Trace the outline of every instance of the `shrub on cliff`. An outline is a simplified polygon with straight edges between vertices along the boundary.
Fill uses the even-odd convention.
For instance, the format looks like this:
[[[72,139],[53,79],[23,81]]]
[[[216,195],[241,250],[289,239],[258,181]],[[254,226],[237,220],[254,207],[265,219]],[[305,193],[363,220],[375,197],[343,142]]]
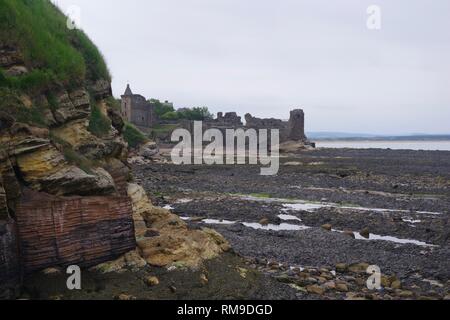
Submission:
[[[8,81],[4,74],[3,70],[0,67],[0,87],[6,86],[8,85]]]
[[[130,148],[135,148],[149,140],[142,132],[133,125],[132,124],[127,122],[124,129],[123,135],[128,144]]]
[[[108,117],[103,114],[98,106],[94,105],[91,109],[91,114],[90,116],[88,130],[93,134],[98,137],[101,137],[109,133],[111,129],[111,125],[112,125],[111,121]]]
[[[26,107],[20,99],[15,91],[8,88],[4,88],[0,87],[0,112],[3,112],[14,117],[17,121],[25,123],[31,124],[38,127],[45,127],[46,125],[44,111],[45,113],[45,108],[38,106],[34,105],[30,107]]]
[[[213,115],[212,115],[207,107],[196,107],[192,108],[186,108],[181,111],[178,111],[179,117],[181,119],[200,121],[208,120],[213,118]]]
[[[149,102],[153,104],[156,115],[160,117],[164,115],[169,112],[175,112],[175,111],[172,105],[164,103],[162,103],[158,100],[156,99],[150,99],[150,101]]]
[[[18,48],[22,56],[24,64],[30,70],[38,69],[39,71],[25,75],[14,77],[8,77],[6,84],[23,89],[37,85],[43,86],[51,82],[58,81],[67,86],[75,86],[81,84],[85,79],[96,80],[101,79],[110,80],[109,72],[102,56],[96,47],[89,39],[83,31],[68,29],[66,23],[67,19],[56,6],[47,0],[0,0],[0,46]]]

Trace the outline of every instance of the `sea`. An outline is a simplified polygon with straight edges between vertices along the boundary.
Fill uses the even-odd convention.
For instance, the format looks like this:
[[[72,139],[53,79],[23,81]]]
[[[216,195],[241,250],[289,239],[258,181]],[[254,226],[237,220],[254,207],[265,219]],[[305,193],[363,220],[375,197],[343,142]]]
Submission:
[[[366,140],[368,141],[360,140],[355,141],[349,140],[325,140],[321,141],[315,141],[318,148],[343,148],[366,149],[381,149],[404,150],[421,150],[434,151],[438,150],[443,151],[450,151],[450,140],[438,141],[433,140],[429,141],[421,140],[414,141],[414,140],[409,141],[375,140]]]

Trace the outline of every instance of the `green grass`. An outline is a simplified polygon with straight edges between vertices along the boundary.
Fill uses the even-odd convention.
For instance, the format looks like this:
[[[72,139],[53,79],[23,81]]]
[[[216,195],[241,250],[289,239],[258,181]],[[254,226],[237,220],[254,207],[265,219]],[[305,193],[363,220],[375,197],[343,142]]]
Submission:
[[[47,70],[39,70],[35,69],[28,73],[19,77],[5,77],[5,85],[11,88],[27,92],[37,92],[47,90],[53,85],[57,80],[56,76],[51,71]]]
[[[170,133],[178,127],[178,125],[176,124],[168,124],[166,125],[156,125],[153,127],[152,127],[151,131],[157,134],[159,134],[164,133],[162,134]]]
[[[0,88],[0,112],[5,112],[6,114],[13,115],[16,121],[33,125],[40,127],[46,127],[46,123],[44,115],[44,107],[40,106],[34,105],[30,107],[26,107],[19,98],[18,93],[14,90],[7,88]]]
[[[92,174],[92,168],[94,167],[94,163],[71,148],[69,147],[65,147],[63,151],[64,156],[67,162],[68,162],[75,165],[85,172],[89,174]]]
[[[108,97],[106,100],[106,104],[113,109],[117,111],[121,112],[121,105],[120,100],[118,100],[113,97]]]
[[[252,197],[264,199],[272,198],[272,196],[270,194],[266,193],[253,193],[249,195]]]
[[[91,113],[89,123],[88,130],[93,134],[98,137],[101,137],[109,133],[111,129],[111,120],[101,112],[100,108],[96,105],[93,105],[91,109]]]
[[[59,145],[65,158],[67,162],[74,165],[78,167],[85,172],[92,175],[92,169],[97,165],[94,161],[87,158],[82,155],[73,149],[71,145],[67,142],[56,135],[51,131],[50,134],[50,139],[55,145]]]
[[[160,139],[164,139],[170,134],[177,128],[180,126],[176,124],[167,124],[165,125],[155,125],[149,132],[149,137],[150,137],[155,140]]]
[[[149,141],[149,140],[145,135],[144,133],[143,133],[133,125],[130,123],[126,122],[124,128],[123,135],[128,144],[130,148],[136,148],[140,145],[144,143]]]
[[[59,105],[58,102],[56,95],[51,91],[49,91],[46,96],[47,100],[49,104],[50,109],[53,111],[57,110]]]
[[[9,81],[8,80],[4,74],[4,72],[2,68],[0,68],[0,87],[8,86],[9,85]]]
[[[0,75],[0,85],[7,84],[12,87],[26,90],[31,89],[43,89],[58,80],[68,87],[79,85],[87,78],[93,80],[102,79],[111,80],[107,67],[101,54],[95,46],[81,30],[71,30],[67,28],[66,23],[67,19],[61,11],[48,0],[0,0],[0,43],[14,47],[18,47],[24,58],[27,68],[34,71],[27,75],[16,77],[7,77],[6,82]]]

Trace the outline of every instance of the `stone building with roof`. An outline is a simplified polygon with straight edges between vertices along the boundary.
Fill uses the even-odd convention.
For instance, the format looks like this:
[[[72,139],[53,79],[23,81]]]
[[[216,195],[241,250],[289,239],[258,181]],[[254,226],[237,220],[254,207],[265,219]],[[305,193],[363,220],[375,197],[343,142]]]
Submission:
[[[124,94],[121,97],[121,109],[122,115],[126,120],[135,125],[139,127],[146,127],[148,128],[154,126],[157,122],[157,117],[155,111],[155,105],[152,103],[146,100],[146,98],[141,95],[137,94],[133,94],[129,84],[128,84]]]

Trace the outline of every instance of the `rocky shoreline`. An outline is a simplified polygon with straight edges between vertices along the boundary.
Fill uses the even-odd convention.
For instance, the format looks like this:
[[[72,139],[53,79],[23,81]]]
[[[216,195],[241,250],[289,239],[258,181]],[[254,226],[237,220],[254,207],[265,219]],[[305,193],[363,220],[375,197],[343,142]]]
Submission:
[[[154,202],[171,210],[185,220],[191,228],[211,227],[220,232],[238,254],[244,257],[251,268],[261,271],[297,291],[296,298],[303,299],[437,299],[449,298],[450,274],[449,220],[450,184],[450,152],[436,152],[376,150],[323,149],[282,156],[280,173],[274,177],[258,176],[258,168],[249,166],[175,166],[160,163],[133,165],[133,171],[138,180],[153,197]],[[379,291],[368,290],[366,284],[367,276],[365,268],[369,265],[377,265],[381,268],[383,289]]]

